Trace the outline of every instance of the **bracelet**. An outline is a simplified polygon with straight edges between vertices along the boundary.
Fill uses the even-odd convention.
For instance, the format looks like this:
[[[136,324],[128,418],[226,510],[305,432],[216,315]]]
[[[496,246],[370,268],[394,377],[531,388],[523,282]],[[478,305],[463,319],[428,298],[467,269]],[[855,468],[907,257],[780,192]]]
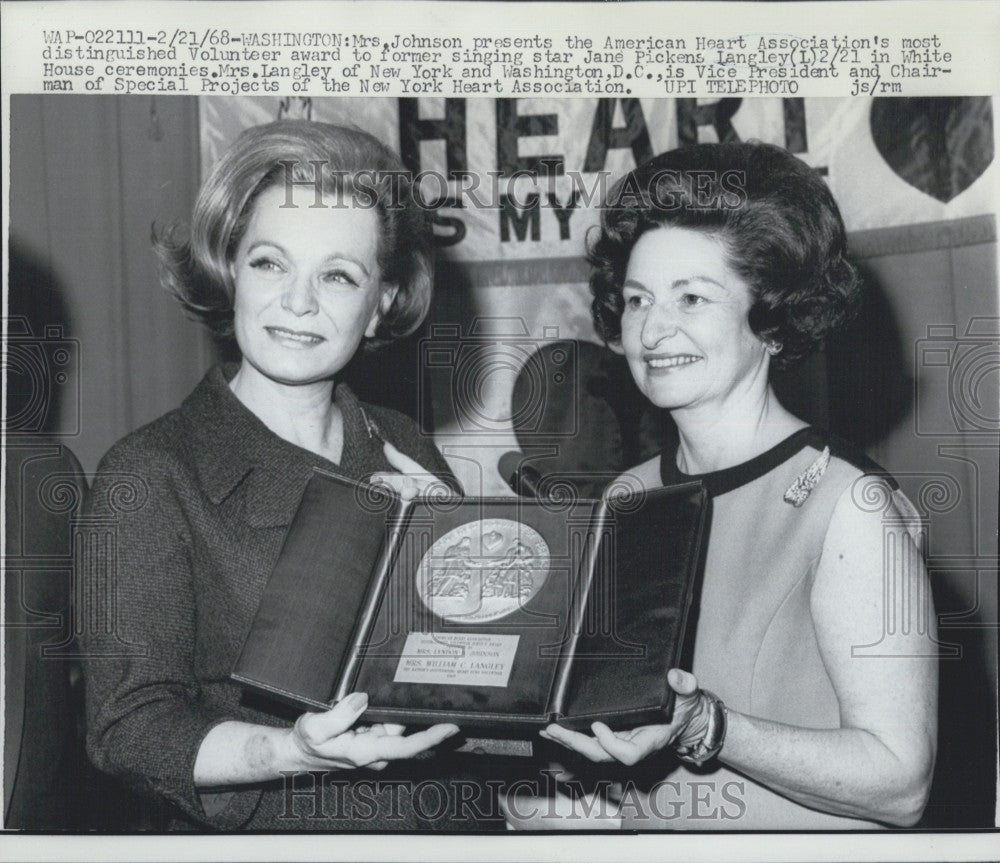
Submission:
[[[676,755],[682,760],[699,766],[716,757],[723,748],[727,727],[725,705],[716,695],[703,688],[700,692],[701,698],[701,711],[707,708],[708,714],[705,731],[697,742],[688,744],[682,743],[675,746]]]

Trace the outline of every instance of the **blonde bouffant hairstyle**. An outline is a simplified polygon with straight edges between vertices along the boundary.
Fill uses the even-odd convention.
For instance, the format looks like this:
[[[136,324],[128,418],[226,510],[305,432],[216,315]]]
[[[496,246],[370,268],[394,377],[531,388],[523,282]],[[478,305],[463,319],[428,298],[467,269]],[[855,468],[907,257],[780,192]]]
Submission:
[[[191,315],[203,322],[218,337],[225,340],[233,336],[234,285],[230,267],[260,194],[276,185],[312,186],[339,201],[349,196],[359,205],[376,208],[379,218],[378,261],[383,282],[398,286],[392,305],[382,316],[374,338],[365,342],[369,349],[410,334],[422,323],[430,306],[433,271],[432,240],[429,218],[409,175],[397,155],[375,137],[359,129],[309,121],[287,120],[249,128],[243,132],[217,162],[198,194],[188,232],[174,228],[153,231],[153,245],[160,262],[161,281]]]

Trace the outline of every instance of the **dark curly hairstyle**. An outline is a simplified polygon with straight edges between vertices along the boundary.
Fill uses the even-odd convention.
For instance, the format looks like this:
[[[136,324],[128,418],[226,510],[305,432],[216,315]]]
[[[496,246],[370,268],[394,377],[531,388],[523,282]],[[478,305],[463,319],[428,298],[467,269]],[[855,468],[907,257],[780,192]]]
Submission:
[[[177,228],[153,232],[153,244],[160,262],[161,281],[193,316],[202,321],[221,339],[233,335],[234,286],[230,266],[259,196],[274,185],[288,182],[289,171],[295,184],[314,185],[319,170],[323,193],[337,197],[352,196],[377,210],[381,227],[378,245],[378,261],[383,281],[399,287],[393,302],[379,322],[375,337],[365,342],[369,349],[414,332],[426,316],[431,300],[433,266],[431,229],[427,215],[398,156],[376,138],[358,129],[308,121],[286,120],[249,128],[242,133],[218,161],[200,191],[194,207],[189,233],[183,236]]]
[[[840,212],[825,182],[806,164],[778,146],[753,142],[691,145],[656,156],[627,175],[612,187],[602,208],[600,234],[589,246],[588,259],[594,268],[590,280],[593,319],[599,336],[613,344],[621,339],[622,287],[631,251],[642,234],[657,226],[675,226],[718,234],[729,253],[729,266],[747,283],[753,294],[748,326],[763,340],[783,346],[772,360],[773,368],[787,368],[816,350],[830,332],[850,320],[859,305],[861,288],[857,272],[846,256],[846,235]]]

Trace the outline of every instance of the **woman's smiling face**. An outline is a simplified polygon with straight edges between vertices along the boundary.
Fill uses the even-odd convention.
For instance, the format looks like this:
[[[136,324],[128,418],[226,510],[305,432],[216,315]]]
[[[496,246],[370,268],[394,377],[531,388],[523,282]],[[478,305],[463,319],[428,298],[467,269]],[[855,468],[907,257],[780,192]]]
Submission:
[[[331,378],[345,366],[355,354],[363,337],[374,335],[380,312],[390,305],[395,291],[382,284],[378,260],[379,223],[376,209],[356,207],[348,198],[339,206],[312,207],[302,203],[284,208],[285,189],[276,185],[259,195],[231,266],[235,285],[234,331],[245,362],[273,381],[291,385],[307,384]]]
[[[734,390],[745,385],[767,385],[767,354],[762,340],[749,328],[748,314],[753,302],[750,288],[729,266],[724,242],[717,235],[678,227],[650,229],[639,238],[631,253],[623,286],[624,309],[621,320],[621,342],[633,376],[644,395],[657,407],[676,410],[712,404],[721,405]]]

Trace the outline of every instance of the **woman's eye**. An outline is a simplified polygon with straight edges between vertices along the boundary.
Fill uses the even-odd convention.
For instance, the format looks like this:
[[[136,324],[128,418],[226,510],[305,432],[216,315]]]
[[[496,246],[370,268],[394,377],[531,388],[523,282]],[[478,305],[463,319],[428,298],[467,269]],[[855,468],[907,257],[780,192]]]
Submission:
[[[702,304],[705,302],[705,298],[699,295],[685,293],[680,298],[682,306],[689,307],[694,307]]]
[[[625,297],[625,302],[626,308],[633,309],[639,309],[649,304],[646,297],[637,294],[635,295],[630,295]]]
[[[342,270],[335,270],[324,274],[322,279],[325,283],[336,284],[344,284],[353,286],[357,286],[357,281],[349,274]]]
[[[265,272],[279,272],[281,268],[278,262],[270,258],[263,257],[251,260],[249,265],[253,269]]]

